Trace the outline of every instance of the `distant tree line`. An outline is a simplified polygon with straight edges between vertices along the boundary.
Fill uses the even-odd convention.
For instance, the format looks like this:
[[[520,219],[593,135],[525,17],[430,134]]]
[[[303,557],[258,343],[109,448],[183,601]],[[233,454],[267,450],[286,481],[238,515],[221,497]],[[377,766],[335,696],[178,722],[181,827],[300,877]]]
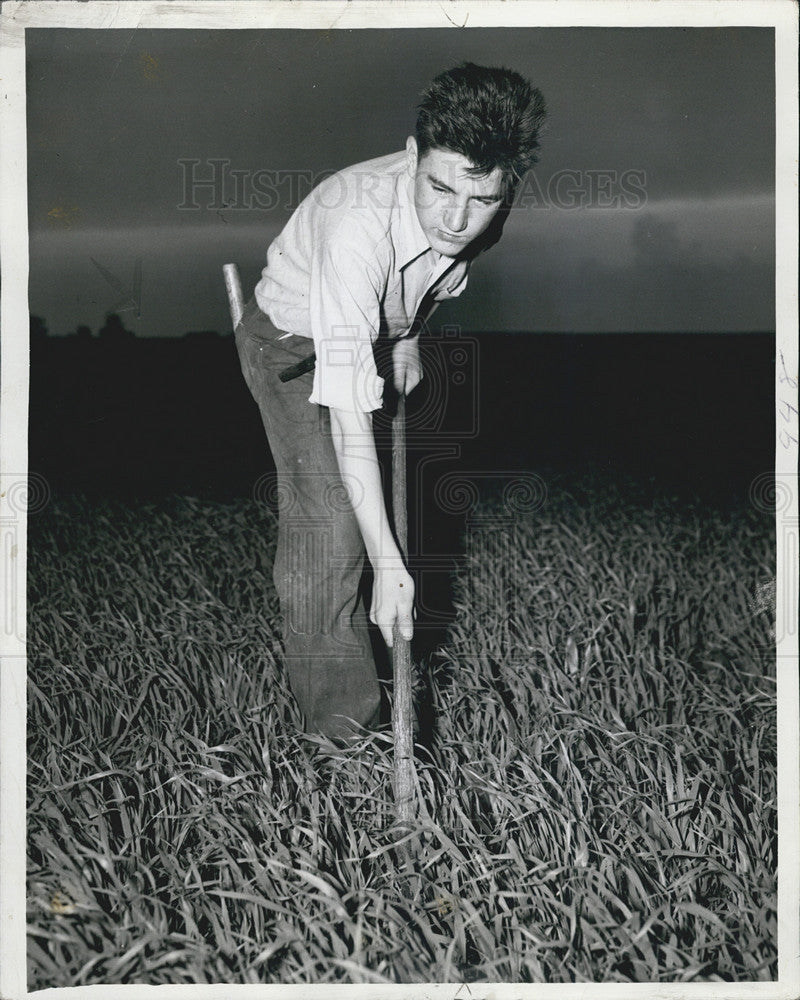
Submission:
[[[86,343],[98,340],[110,344],[125,344],[137,339],[134,332],[126,328],[119,314],[115,313],[110,313],[106,315],[104,324],[95,336],[88,325],[80,325],[65,337],[82,343]],[[32,346],[44,342],[50,335],[46,321],[38,315],[30,315],[30,340]],[[186,332],[183,336],[195,340],[210,340],[218,337],[217,331],[208,330]]]

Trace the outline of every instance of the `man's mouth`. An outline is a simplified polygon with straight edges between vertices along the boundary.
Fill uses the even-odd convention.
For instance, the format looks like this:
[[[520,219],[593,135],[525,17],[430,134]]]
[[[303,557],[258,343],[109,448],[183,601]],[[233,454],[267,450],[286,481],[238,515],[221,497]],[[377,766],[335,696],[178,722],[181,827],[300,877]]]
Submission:
[[[453,235],[441,230],[437,230],[440,237],[449,242],[463,244],[467,242],[466,238],[462,236]]]

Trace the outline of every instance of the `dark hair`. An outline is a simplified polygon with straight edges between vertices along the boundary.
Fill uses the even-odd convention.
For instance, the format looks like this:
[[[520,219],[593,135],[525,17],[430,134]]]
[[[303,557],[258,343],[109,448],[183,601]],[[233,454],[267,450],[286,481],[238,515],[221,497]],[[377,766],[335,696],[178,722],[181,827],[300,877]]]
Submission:
[[[439,74],[424,93],[418,108],[416,137],[420,159],[429,149],[442,148],[459,153],[472,162],[476,175],[489,174],[496,166],[501,169],[506,190],[512,189],[537,159],[538,136],[547,113],[542,93],[519,74],[509,69],[483,67],[467,61],[459,66]]]

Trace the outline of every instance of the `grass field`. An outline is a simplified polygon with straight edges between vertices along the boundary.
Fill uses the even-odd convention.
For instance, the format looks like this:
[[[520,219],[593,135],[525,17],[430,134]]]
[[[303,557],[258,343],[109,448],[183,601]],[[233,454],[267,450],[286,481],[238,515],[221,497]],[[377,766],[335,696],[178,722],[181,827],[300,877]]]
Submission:
[[[414,870],[406,869],[392,824],[391,745],[388,735],[370,736],[346,751],[301,745],[282,673],[276,601],[269,574],[276,517],[252,500],[223,504],[176,498],[145,506],[62,497],[29,520],[29,989],[96,983],[533,981],[654,981],[765,980],[776,978],[776,742],[771,588],[775,555],[771,516],[752,510],[724,513],[607,486],[549,483],[545,506],[509,517],[500,499],[488,499],[470,522],[455,587],[455,617],[441,652],[421,665],[419,686],[435,717],[434,733],[418,755],[419,813]]]

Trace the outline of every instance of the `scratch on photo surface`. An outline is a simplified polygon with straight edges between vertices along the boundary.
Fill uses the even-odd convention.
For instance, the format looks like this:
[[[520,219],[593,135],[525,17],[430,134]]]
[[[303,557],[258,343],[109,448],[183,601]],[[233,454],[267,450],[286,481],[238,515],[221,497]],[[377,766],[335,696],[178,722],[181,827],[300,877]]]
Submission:
[[[120,63],[127,53],[133,38],[138,29],[138,25],[131,33],[124,47],[124,48],[116,62],[112,71],[109,77],[109,81],[113,79],[116,73]]]
[[[440,8],[450,22],[452,24],[456,27],[464,28],[468,22],[469,16],[469,12],[467,12],[464,22],[460,25],[455,21],[451,18],[444,7],[440,5]]]

